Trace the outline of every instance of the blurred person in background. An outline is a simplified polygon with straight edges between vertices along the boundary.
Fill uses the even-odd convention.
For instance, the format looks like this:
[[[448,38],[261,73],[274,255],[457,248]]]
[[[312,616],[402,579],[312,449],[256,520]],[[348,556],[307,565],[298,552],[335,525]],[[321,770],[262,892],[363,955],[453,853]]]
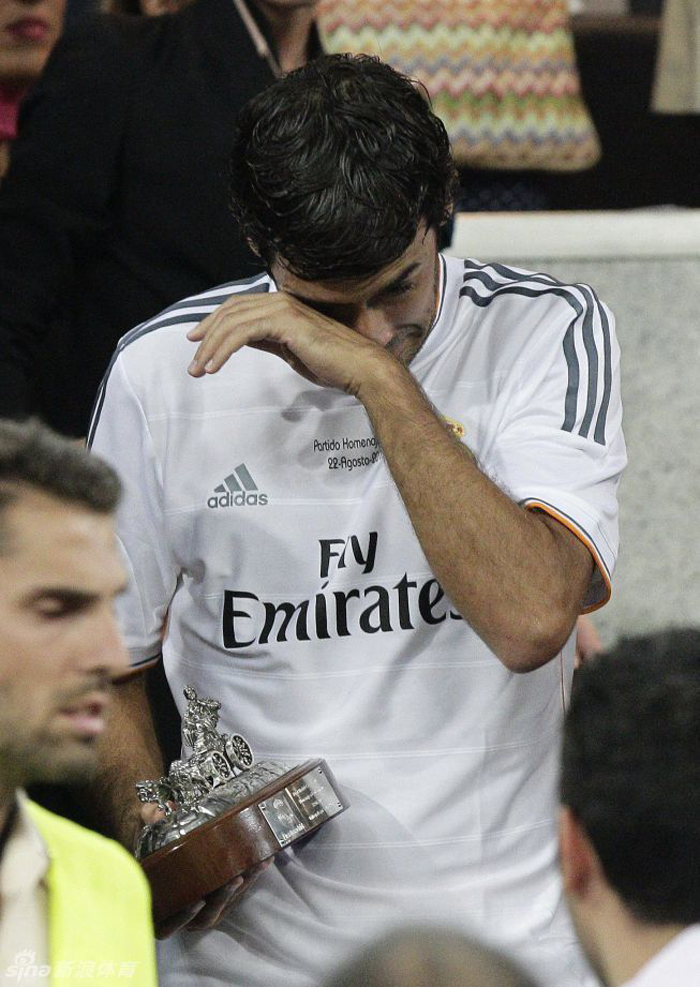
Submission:
[[[314,25],[315,0],[196,0],[175,14],[161,17],[95,16],[62,39],[26,104],[10,170],[0,190],[0,413],[16,418],[37,411],[53,426],[68,434],[85,435],[91,404],[115,345],[124,331],[189,293],[256,273],[257,266],[227,206],[226,177],[230,137],[239,108],[277,76],[302,64],[320,49]]]
[[[131,975],[140,987],[155,987],[155,961],[148,889],[142,871],[121,847],[44,810],[26,798],[23,788],[33,781],[87,780],[99,765],[99,740],[109,705],[112,678],[125,672],[126,656],[113,611],[115,596],[125,588],[125,574],[118,552],[112,519],[121,488],[115,474],[106,464],[35,422],[21,424],[0,421],[0,978],[3,982],[46,983],[95,975],[107,987]]]
[[[606,987],[696,987],[700,982],[700,686],[700,630],[687,629],[623,639],[613,650],[584,665],[578,672],[565,725],[561,782],[560,857],[566,894],[581,943]]]
[[[576,650],[576,667],[578,668],[584,662],[589,660],[599,653],[602,649],[602,644],[599,631],[589,615],[580,615],[577,621]]]
[[[536,987],[535,982],[502,955],[456,931],[425,926],[416,926],[396,930],[363,950],[325,981],[324,987]]]
[[[653,109],[659,113],[682,114],[700,114],[700,0],[665,0],[663,11],[652,101]]]
[[[0,180],[5,175],[9,164],[10,147],[17,134],[17,121],[20,104],[30,88],[40,76],[50,53],[62,30],[66,0],[0,0]]]

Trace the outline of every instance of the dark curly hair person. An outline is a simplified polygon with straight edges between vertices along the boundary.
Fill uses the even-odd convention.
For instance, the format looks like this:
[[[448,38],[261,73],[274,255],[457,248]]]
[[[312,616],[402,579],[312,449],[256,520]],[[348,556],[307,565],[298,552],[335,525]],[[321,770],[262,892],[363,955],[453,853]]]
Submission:
[[[584,949],[607,987],[690,987],[700,983],[700,630],[687,628],[622,639],[613,650],[584,665],[577,674],[565,727],[561,779],[561,860],[568,900]]]
[[[400,257],[413,241],[422,221],[428,230],[440,231],[449,220],[458,182],[445,127],[436,115],[426,112],[427,92],[374,57],[346,55],[320,58],[267,88],[244,107],[235,133],[230,174],[231,206],[243,232],[268,267],[276,257],[284,257],[285,266],[301,279],[310,281],[367,277]],[[394,120],[397,103],[402,107],[400,126]]]

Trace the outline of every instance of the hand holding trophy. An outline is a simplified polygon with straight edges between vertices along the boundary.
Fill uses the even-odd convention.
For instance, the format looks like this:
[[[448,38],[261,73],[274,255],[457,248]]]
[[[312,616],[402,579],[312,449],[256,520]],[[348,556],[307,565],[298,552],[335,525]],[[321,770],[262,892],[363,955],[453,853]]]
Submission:
[[[190,758],[173,761],[167,775],[155,780],[144,780],[135,785],[140,801],[158,805],[165,817],[144,827],[137,838],[136,853],[151,884],[155,922],[164,921],[312,832],[348,807],[324,759],[316,758],[295,766],[270,760],[254,764],[251,748],[243,736],[222,734],[217,729],[221,703],[210,698],[199,699],[193,688],[183,690],[187,703],[182,726],[183,745],[193,749]]]

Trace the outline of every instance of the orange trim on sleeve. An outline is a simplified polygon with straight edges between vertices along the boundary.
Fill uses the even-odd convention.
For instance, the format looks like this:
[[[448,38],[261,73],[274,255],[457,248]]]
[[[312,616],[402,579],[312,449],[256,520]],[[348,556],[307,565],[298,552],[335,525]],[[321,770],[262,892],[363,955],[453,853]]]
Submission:
[[[536,500],[531,500],[525,506],[527,510],[534,510],[544,512],[559,522],[576,536],[589,550],[602,577],[606,590],[604,599],[583,609],[582,613],[591,613],[603,607],[609,601],[611,594],[611,584],[601,557],[593,542],[576,527],[569,519],[564,517],[552,507]]]

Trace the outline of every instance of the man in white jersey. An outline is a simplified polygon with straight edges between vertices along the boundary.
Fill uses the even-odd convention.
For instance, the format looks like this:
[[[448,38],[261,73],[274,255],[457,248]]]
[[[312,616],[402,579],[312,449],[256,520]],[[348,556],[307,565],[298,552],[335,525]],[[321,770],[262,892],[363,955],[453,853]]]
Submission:
[[[549,985],[576,987],[588,976],[565,912],[556,864],[556,783],[558,736],[572,669],[576,615],[606,602],[617,547],[616,486],[625,461],[613,320],[591,289],[500,266],[442,257],[437,251],[437,232],[450,213],[454,176],[447,135],[418,88],[377,60],[336,55],[281,79],[244,108],[235,136],[231,173],[233,209],[267,273],[186,299],[124,337],[99,393],[90,433],[92,446],[119,467],[127,490],[119,531],[134,580],[121,612],[135,670],[147,667],[161,656],[179,709],[185,684],[222,701],[222,729],[243,731],[259,756],[291,760],[324,754],[352,806],[302,847],[284,855],[224,915],[225,896],[216,898],[161,949],[163,983],[178,987],[201,981],[250,987],[307,987],[355,945],[400,920],[445,919],[517,953]],[[137,673],[124,688],[101,798],[124,841],[133,836],[139,811],[130,786],[161,768],[143,681]]]
[[[680,629],[624,639],[611,651],[586,665],[578,675],[565,725],[561,780],[561,864],[569,903],[582,944],[606,987],[696,987],[700,982],[700,690],[700,629]]]

